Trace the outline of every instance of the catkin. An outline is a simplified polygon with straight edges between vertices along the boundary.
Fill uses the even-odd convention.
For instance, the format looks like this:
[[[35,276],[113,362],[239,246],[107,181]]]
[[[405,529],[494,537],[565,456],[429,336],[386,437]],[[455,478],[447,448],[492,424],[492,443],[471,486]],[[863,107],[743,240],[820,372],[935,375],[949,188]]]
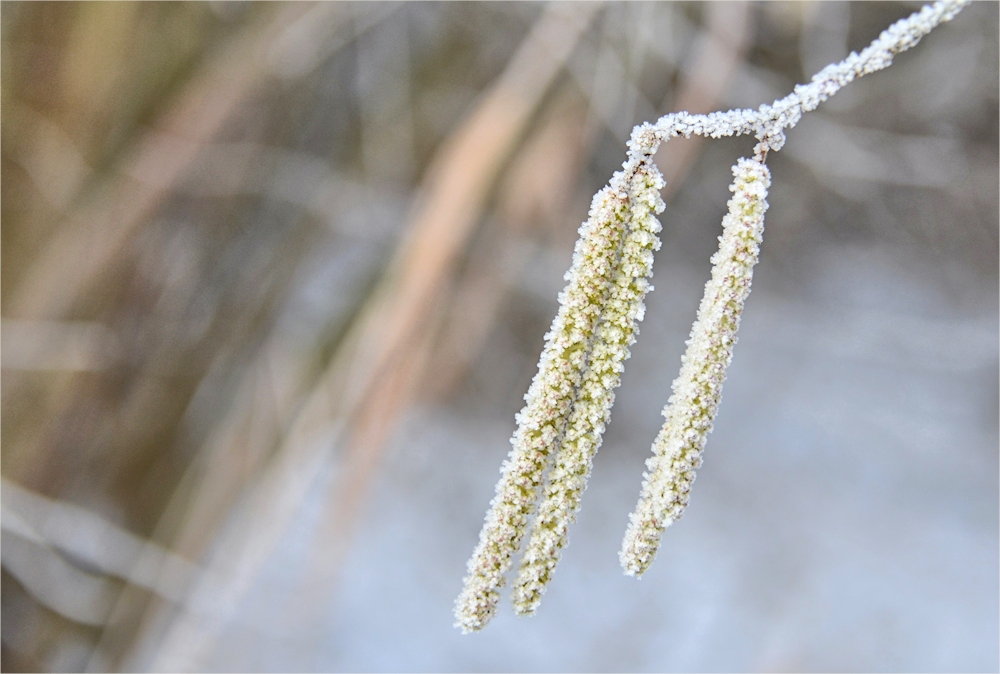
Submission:
[[[721,390],[732,355],[741,312],[750,292],[753,269],[758,259],[771,176],[767,167],[757,159],[741,159],[733,169],[735,180],[729,189],[735,193],[729,201],[719,248],[712,258],[712,275],[707,284],[682,362],[680,374],[672,385],[673,393],[663,413],[666,422],[654,442],[638,504],[631,516],[620,554],[620,562],[627,575],[641,575],[654,559],[663,530],[683,514],[707,436],[711,430],[721,397]]]
[[[577,401],[569,417],[563,441],[556,456],[519,570],[513,593],[514,610],[523,616],[534,612],[567,542],[567,533],[577,511],[614,402],[614,389],[619,385],[629,347],[635,340],[637,325],[644,315],[643,299],[651,287],[648,280],[652,276],[653,253],[660,245],[657,235],[661,227],[655,215],[665,208],[659,193],[663,185],[662,177],[650,162],[637,165],[629,187],[629,219],[619,259],[618,270],[606,298]]]
[[[712,427],[760,243],[770,175],[763,162],[768,152],[782,149],[785,130],[853,80],[891,65],[894,55],[910,48],[940,23],[951,20],[970,0],[941,0],[893,24],[865,49],[825,68],[783,98],[756,110],[740,109],[701,115],[679,112],[634,127],[628,146],[628,159],[606,187],[594,196],[588,220],[581,228],[567,282],[522,411],[516,417],[518,426],[478,543],[468,564],[464,585],[455,605],[456,626],[467,632],[481,629],[495,614],[500,591],[540,499],[541,503],[514,588],[514,610],[523,615],[535,611],[567,540],[567,530],[576,513],[611,410],[625,359],[643,314],[643,297],[651,289],[652,252],[659,247],[657,214],[665,207],[658,193],[663,184],[652,158],[660,143],[674,137],[755,135],[759,141],[753,159],[741,159],[734,168],[735,181],[719,250],[712,259],[714,266],[665,415],[667,421],[654,443],[637,508],[632,514],[619,559],[627,575],[642,575],[655,556],[663,529],[682,515],[708,433]]]
[[[623,258],[622,251],[657,246],[658,223],[642,219],[637,229],[632,212],[635,198],[653,202],[646,207],[663,209],[658,193],[663,181],[647,157],[626,162],[626,170],[616,173],[610,184],[595,196],[588,220],[581,228],[572,266],[566,276],[567,286],[559,295],[560,308],[548,334],[538,370],[525,398],[527,404],[517,416],[518,427],[512,439],[512,449],[501,470],[502,474],[477,546],[467,566],[467,576],[455,607],[456,625],[467,632],[481,629],[494,615],[505,575],[520,545],[537,502],[543,474],[552,463],[556,451],[563,445],[568,423],[583,397],[583,407],[588,405],[594,382],[583,380],[596,352],[598,365],[604,360],[610,328],[598,328],[607,323],[608,310],[617,305],[624,264],[626,273],[634,273],[629,256]],[[630,196],[628,176],[639,171],[649,185],[638,197]],[[625,285],[642,290],[629,320],[641,318],[641,298],[648,286],[643,279]]]

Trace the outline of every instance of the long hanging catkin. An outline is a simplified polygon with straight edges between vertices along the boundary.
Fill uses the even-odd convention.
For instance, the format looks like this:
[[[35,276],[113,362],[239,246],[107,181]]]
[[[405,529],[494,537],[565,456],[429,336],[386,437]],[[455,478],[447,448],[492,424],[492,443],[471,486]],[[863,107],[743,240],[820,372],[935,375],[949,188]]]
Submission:
[[[619,384],[629,346],[634,343],[637,324],[644,315],[643,298],[651,287],[647,279],[652,275],[653,251],[659,247],[658,233],[662,227],[654,215],[665,208],[659,193],[664,183],[658,171],[648,160],[637,164],[629,186],[629,220],[619,259],[618,271],[608,292],[577,401],[569,417],[563,440],[556,456],[519,570],[513,593],[514,610],[521,615],[532,614],[537,607],[567,541],[568,528],[577,511],[614,402],[614,390]]]
[[[737,338],[736,334],[744,303],[750,292],[753,269],[757,262],[763,233],[767,191],[770,185],[770,174],[766,166],[756,159],[741,159],[733,169],[735,180],[729,189],[735,193],[729,201],[719,248],[712,258],[713,268],[683,357],[680,373],[673,385],[673,393],[663,413],[667,420],[653,444],[653,457],[649,459],[639,502],[631,517],[620,554],[622,567],[628,575],[641,575],[653,560],[664,528],[683,514],[707,436],[711,429],[721,397],[722,386]]]
[[[657,215],[664,207],[658,193],[663,180],[651,159],[661,143],[673,137],[755,135],[759,141],[754,159],[741,159],[733,170],[736,178],[719,252],[711,259],[715,265],[666,414],[667,422],[654,444],[639,503],[632,516],[619,558],[627,574],[643,574],[654,557],[664,528],[682,514],[706,438],[716,414],[724,373],[731,358],[739,316],[757,258],[770,175],[763,161],[768,151],[781,150],[785,131],[850,81],[889,66],[895,55],[912,47],[936,26],[953,18],[970,0],[941,0],[893,24],[861,52],[828,66],[786,96],[756,110],[743,109],[699,115],[679,111],[634,128],[628,146],[628,159],[592,202],[589,219],[582,227],[567,282],[522,411],[516,417],[518,427],[479,540],[468,565],[463,588],[455,604],[456,626],[467,632],[482,629],[495,613],[500,591],[537,506],[539,511],[514,586],[514,607],[520,615],[535,611],[566,542],[567,528],[574,517],[608,418],[625,360],[643,314],[643,297],[651,289],[652,251],[659,247]]]
[[[595,404],[609,410],[611,399],[606,390],[616,385],[636,321],[642,319],[642,299],[649,288],[646,278],[651,272],[651,249],[658,247],[659,224],[650,212],[664,208],[658,190],[663,186],[661,177],[647,155],[631,158],[606,187],[595,196],[588,220],[581,228],[572,266],[566,276],[567,286],[559,296],[560,308],[546,339],[538,371],[525,398],[527,403],[517,417],[518,427],[477,546],[467,566],[468,574],[455,606],[456,625],[466,632],[481,629],[494,615],[505,575],[526,531],[530,515],[536,507],[543,475],[567,437],[574,448],[579,445],[581,432],[599,444],[607,413],[595,413]],[[636,217],[637,202],[641,215]]]

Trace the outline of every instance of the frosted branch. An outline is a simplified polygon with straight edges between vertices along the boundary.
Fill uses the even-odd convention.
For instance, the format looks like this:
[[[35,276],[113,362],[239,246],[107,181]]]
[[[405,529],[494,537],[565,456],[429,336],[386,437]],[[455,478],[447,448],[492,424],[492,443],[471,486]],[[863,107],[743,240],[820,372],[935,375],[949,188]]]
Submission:
[[[767,153],[782,148],[786,130],[849,82],[890,65],[894,55],[912,47],[933,28],[956,15],[969,0],[942,0],[890,26],[867,48],[825,68],[787,96],[757,110],[742,109],[699,115],[680,112],[634,127],[623,167],[595,197],[587,222],[583,223],[565,288],[559,296],[560,307],[547,336],[536,375],[526,395],[510,451],[455,608],[456,625],[465,632],[479,630],[495,615],[500,591],[537,506],[538,510],[514,589],[514,609],[521,614],[533,614],[557,564],[602,439],[626,359],[644,311],[643,298],[650,289],[653,251],[659,248],[662,177],[651,159],[661,143],[674,137],[754,135],[758,140],[753,159],[741,159],[733,169],[735,180],[720,248],[712,260],[714,267],[666,414],[667,423],[655,442],[639,505],[632,517],[620,558],[627,574],[642,574],[654,557],[663,528],[682,514],[705,441],[714,419],[760,243],[770,175],[764,163]]]

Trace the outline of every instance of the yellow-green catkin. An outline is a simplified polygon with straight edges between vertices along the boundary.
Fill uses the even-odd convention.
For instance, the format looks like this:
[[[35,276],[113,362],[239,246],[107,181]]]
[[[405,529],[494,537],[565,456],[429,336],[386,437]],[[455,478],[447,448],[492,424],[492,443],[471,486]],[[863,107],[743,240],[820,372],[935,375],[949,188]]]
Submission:
[[[621,250],[619,269],[610,289],[577,401],[569,417],[565,434],[546,482],[544,493],[519,570],[513,593],[514,610],[520,615],[533,614],[558,562],[561,550],[566,546],[568,528],[574,519],[591,470],[593,458],[600,446],[626,359],[644,312],[643,299],[650,288],[654,250],[659,248],[658,232],[662,229],[655,215],[665,208],[659,193],[663,185],[662,177],[654,166],[647,162],[636,167],[629,186],[630,216],[627,234]]]
[[[741,159],[733,169],[735,179],[718,251],[712,256],[713,269],[688,341],[679,375],[673,384],[673,393],[663,413],[666,421],[653,445],[638,505],[632,514],[620,554],[620,562],[627,575],[641,575],[653,561],[664,529],[683,515],[708,434],[711,430],[721,397],[722,386],[732,355],[741,312],[750,292],[753,269],[757,262],[763,230],[770,176],[767,167],[758,159]]]
[[[646,203],[650,189],[657,195],[651,207],[663,210],[657,192],[663,181],[648,156],[626,162],[624,171],[616,173],[610,184],[595,196],[588,220],[581,228],[572,266],[566,276],[567,286],[559,295],[560,308],[548,334],[539,364],[539,369],[525,398],[527,404],[517,416],[518,427],[499,482],[478,543],[467,566],[467,576],[455,606],[456,625],[465,632],[480,630],[494,615],[506,574],[527,530],[529,519],[538,501],[543,474],[552,464],[554,455],[563,442],[570,418],[582,400],[585,405],[593,385],[584,381],[594,355],[606,352],[605,340],[614,336],[606,326],[608,313],[620,291],[623,266],[627,274],[634,271],[623,251],[659,245],[654,233],[659,230],[644,218],[637,229],[633,212],[636,198]],[[642,174],[652,187],[638,195],[631,195],[629,175]],[[632,322],[642,314],[641,299],[629,318]],[[644,293],[649,288],[644,278],[633,284]]]
[[[665,416],[668,420],[654,444],[639,503],[631,519],[619,559],[628,575],[641,575],[653,561],[663,529],[682,514],[717,409],[721,387],[736,338],[736,329],[758,253],[770,176],[762,161],[768,152],[781,150],[788,129],[851,81],[889,66],[895,55],[910,48],[940,23],[951,20],[969,0],[939,0],[889,27],[865,49],[827,67],[771,105],[698,115],[680,111],[634,128],[624,168],[594,197],[588,221],[583,225],[556,318],[546,338],[537,373],[528,392],[502,473],[455,607],[456,625],[466,632],[480,630],[495,614],[500,590],[540,498],[541,503],[514,589],[515,610],[523,615],[534,611],[567,540],[566,531],[575,515],[611,409],[625,359],[642,315],[659,227],[654,215],[664,209],[658,193],[663,181],[651,159],[660,143],[675,137],[755,135],[759,141],[754,159],[742,159],[734,169],[736,181],[714,267]],[[541,485],[548,470],[544,494]]]

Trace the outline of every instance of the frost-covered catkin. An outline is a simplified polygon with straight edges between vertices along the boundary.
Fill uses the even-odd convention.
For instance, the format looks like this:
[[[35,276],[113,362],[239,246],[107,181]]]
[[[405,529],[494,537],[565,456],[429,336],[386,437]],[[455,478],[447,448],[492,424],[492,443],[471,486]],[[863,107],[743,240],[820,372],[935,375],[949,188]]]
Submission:
[[[517,416],[518,429],[511,441],[513,447],[501,470],[502,474],[476,548],[467,566],[468,574],[455,606],[456,626],[467,632],[481,629],[494,615],[504,579],[526,531],[529,518],[537,502],[543,474],[561,443],[571,414],[581,395],[584,374],[594,352],[603,353],[598,327],[607,309],[608,298],[617,292],[615,282],[621,271],[621,253],[629,234],[631,204],[624,172],[619,172],[608,186],[595,195],[588,220],[581,228],[572,266],[566,276],[567,286],[559,296],[560,308],[546,339],[536,375],[525,397],[526,405]]]
[[[663,529],[682,513],[704,443],[716,412],[721,386],[732,352],[740,311],[747,295],[762,231],[769,175],[762,159],[766,152],[781,150],[785,131],[851,81],[889,66],[895,55],[910,48],[940,23],[951,20],[969,0],[940,0],[891,26],[865,49],[825,68],[785,97],[755,110],[743,109],[699,115],[679,111],[633,128],[626,164],[594,198],[589,219],[584,225],[560,304],[523,409],[517,418],[518,427],[478,544],[468,564],[464,587],[455,604],[456,625],[466,632],[481,629],[495,613],[500,591],[538,501],[543,475],[550,468],[544,495],[514,591],[515,608],[520,614],[533,612],[566,543],[566,530],[574,516],[605,426],[637,323],[641,319],[659,224],[653,215],[664,207],[657,193],[663,182],[651,159],[660,143],[673,137],[755,135],[759,141],[754,160],[740,160],[725,230],[679,377],[666,411],[667,423],[657,439],[638,508],[633,514],[620,557],[628,574],[642,574],[653,558]]]
[[[638,505],[631,515],[620,556],[622,567],[628,575],[641,575],[654,559],[663,530],[683,514],[707,436],[711,429],[721,397],[722,385],[731,359],[741,312],[750,291],[753,269],[757,261],[764,223],[770,177],[767,167],[757,159],[741,159],[733,169],[735,180],[730,189],[735,193],[729,202],[719,249],[712,258],[713,268],[682,361],[681,372],[673,384],[673,393],[663,413],[667,420],[654,442]]]
[[[630,211],[627,231],[623,244],[617,273],[608,294],[577,401],[570,415],[564,437],[547,480],[543,498],[519,570],[513,593],[514,610],[520,615],[533,614],[558,562],[561,550],[566,546],[568,529],[577,511],[614,402],[614,390],[619,384],[629,346],[634,343],[637,324],[644,315],[643,299],[650,288],[648,279],[652,275],[653,251],[659,248],[658,233],[662,227],[654,215],[663,210],[664,205],[659,193],[664,184],[660,173],[650,162],[636,164],[629,188]]]

